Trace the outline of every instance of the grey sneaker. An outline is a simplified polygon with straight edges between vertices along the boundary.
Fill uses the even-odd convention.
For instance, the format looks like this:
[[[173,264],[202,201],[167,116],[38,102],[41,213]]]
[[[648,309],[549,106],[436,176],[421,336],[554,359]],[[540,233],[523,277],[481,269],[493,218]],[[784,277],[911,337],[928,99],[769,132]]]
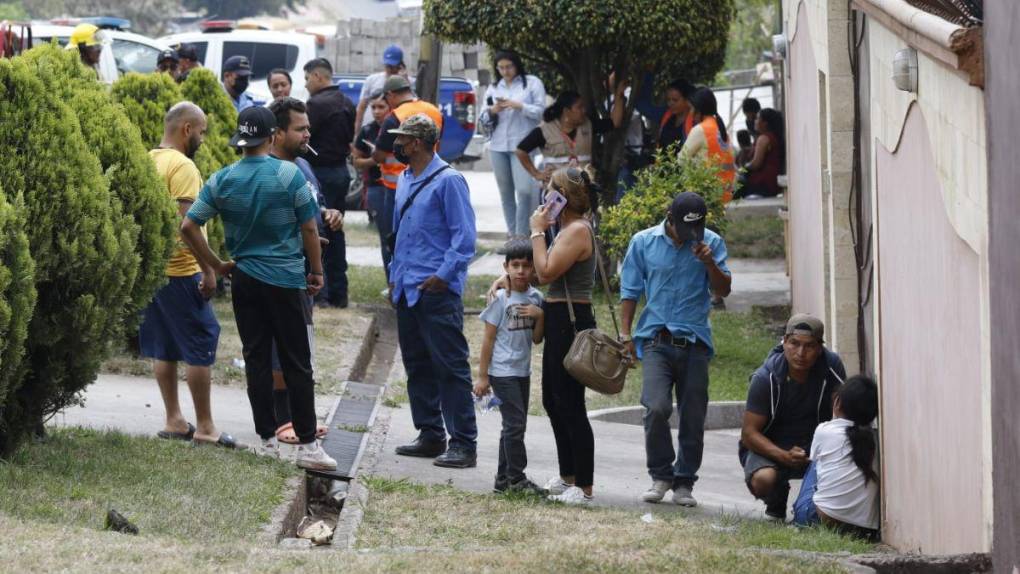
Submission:
[[[654,480],[652,486],[646,491],[641,496],[642,501],[652,503],[657,503],[661,501],[672,486],[670,481],[658,480]]]
[[[673,489],[673,503],[680,506],[689,507],[697,507],[697,502],[692,493],[692,488],[687,486],[678,486]]]

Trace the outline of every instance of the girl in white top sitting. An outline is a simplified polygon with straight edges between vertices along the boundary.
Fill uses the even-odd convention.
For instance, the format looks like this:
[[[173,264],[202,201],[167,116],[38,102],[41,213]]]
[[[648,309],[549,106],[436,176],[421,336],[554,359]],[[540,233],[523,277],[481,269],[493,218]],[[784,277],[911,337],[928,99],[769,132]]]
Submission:
[[[874,468],[876,449],[876,439],[871,425],[878,413],[877,385],[871,378],[859,375],[850,378],[839,388],[833,406],[833,419],[817,426],[809,455],[811,462],[804,478],[798,498],[794,505],[794,524],[805,526],[819,523],[871,539],[877,539],[880,524],[879,503],[879,478]]]

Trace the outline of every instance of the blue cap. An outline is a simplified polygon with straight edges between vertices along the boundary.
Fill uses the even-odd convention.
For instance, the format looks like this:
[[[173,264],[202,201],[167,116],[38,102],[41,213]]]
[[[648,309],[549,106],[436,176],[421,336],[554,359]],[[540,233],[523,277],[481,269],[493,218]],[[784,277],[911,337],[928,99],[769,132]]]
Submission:
[[[384,50],[382,59],[384,65],[395,66],[400,65],[403,61],[403,57],[404,55],[402,50],[398,45],[394,44],[389,46]]]

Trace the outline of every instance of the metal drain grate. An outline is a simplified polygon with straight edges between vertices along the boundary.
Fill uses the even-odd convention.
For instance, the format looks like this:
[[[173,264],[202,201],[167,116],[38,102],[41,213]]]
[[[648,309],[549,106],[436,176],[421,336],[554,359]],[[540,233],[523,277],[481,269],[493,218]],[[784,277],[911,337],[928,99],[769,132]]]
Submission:
[[[351,480],[356,472],[366,439],[375,417],[379,396],[384,387],[371,384],[352,382],[347,382],[340,398],[336,401],[330,414],[326,419],[329,431],[321,446],[337,461],[337,469],[333,471],[307,471],[312,474],[339,480]]]

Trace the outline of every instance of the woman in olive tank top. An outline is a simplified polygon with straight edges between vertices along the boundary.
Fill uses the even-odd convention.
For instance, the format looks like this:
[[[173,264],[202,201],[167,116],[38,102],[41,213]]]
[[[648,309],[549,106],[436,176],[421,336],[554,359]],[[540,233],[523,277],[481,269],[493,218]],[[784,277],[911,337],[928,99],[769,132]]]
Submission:
[[[585,404],[585,387],[566,372],[563,361],[575,337],[575,332],[595,327],[591,302],[596,260],[593,230],[586,216],[593,210],[596,195],[592,192],[590,175],[585,171],[572,167],[559,169],[551,175],[549,187],[567,198],[567,203],[557,218],[560,230],[551,246],[547,246],[545,231],[551,226],[544,206],[539,208],[530,219],[535,271],[540,284],[549,285],[544,307],[546,322],[546,336],[542,364],[542,401],[553,429],[557,450],[560,476],[553,478],[546,486],[552,499],[571,504],[589,504],[592,499],[594,452],[594,439]],[[572,302],[577,324],[571,325],[567,301],[568,293]]]

